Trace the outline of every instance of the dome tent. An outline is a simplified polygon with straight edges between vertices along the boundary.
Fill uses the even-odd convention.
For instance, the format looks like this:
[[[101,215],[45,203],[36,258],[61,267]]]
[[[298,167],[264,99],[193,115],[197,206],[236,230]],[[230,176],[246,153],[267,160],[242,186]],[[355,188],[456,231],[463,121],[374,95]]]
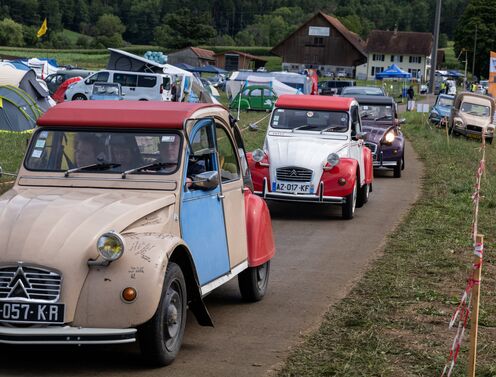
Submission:
[[[36,126],[36,121],[43,111],[29,95],[23,90],[10,85],[6,85],[4,86],[0,86],[0,131],[24,131],[32,129]]]

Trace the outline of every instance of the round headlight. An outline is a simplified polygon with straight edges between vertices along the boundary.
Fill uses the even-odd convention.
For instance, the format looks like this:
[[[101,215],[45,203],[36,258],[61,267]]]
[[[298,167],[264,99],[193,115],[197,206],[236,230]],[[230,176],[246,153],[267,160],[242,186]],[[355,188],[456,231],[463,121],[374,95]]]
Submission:
[[[460,119],[456,119],[454,123],[455,123],[455,126],[460,127],[464,126],[463,125],[463,121]]]
[[[120,258],[124,251],[124,241],[122,237],[118,234],[114,232],[109,232],[104,234],[98,239],[97,244],[97,249],[100,254],[102,258],[108,261],[114,261]]]
[[[385,135],[385,139],[384,139],[386,143],[391,143],[395,140],[395,136],[394,131],[390,131]]]
[[[339,155],[336,153],[332,153],[327,156],[327,161],[331,167],[333,167],[337,165],[339,163],[340,159]]]
[[[260,149],[255,149],[252,154],[253,160],[257,162],[261,162],[263,159],[265,155],[265,153]]]

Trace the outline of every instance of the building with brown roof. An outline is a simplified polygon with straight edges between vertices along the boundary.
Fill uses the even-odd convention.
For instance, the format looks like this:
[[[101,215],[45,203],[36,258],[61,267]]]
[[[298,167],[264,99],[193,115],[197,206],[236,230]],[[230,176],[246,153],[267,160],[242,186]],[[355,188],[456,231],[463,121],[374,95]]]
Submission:
[[[355,67],[366,62],[365,44],[358,35],[349,30],[336,18],[319,11],[295,31],[273,48],[271,52],[282,58],[282,69],[289,71],[301,71],[308,68],[318,69],[323,73],[330,73],[345,72],[350,78],[354,76]]]
[[[215,62],[214,52],[210,50],[196,47],[188,47],[168,54],[168,58],[167,62],[173,65],[183,63],[190,65],[194,67],[201,67],[214,64]]]
[[[251,54],[238,51],[226,51],[224,52],[215,54],[215,65],[228,71],[251,70],[256,70],[261,67],[264,67],[268,60]]]
[[[357,68],[357,77],[363,79],[373,80],[376,74],[385,70],[391,65],[395,64],[403,70],[413,74],[411,76],[420,80],[424,80],[428,77],[430,68],[430,59],[433,46],[433,37],[431,33],[417,32],[409,32],[373,30],[369,35],[366,47],[367,59],[367,63]]]

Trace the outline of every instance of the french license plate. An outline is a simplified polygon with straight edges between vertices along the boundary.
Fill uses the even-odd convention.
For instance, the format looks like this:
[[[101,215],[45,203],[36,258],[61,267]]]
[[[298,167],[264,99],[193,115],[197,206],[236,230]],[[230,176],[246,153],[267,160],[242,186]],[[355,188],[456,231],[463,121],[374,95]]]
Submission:
[[[477,134],[468,134],[468,136],[467,134],[468,138],[479,139],[481,138],[481,135]]]
[[[0,302],[0,322],[36,323],[46,323],[59,324],[64,323],[64,304],[27,303],[15,302]]]
[[[294,183],[280,182],[276,182],[276,191],[278,192],[293,193],[300,193],[298,194],[307,193],[311,193],[311,187],[310,183]]]

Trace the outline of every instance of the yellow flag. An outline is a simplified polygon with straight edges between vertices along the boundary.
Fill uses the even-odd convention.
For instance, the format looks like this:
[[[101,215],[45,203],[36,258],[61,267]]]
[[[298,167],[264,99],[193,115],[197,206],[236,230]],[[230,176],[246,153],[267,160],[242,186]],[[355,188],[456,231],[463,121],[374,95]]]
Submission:
[[[40,28],[37,33],[37,37],[39,38],[46,34],[48,28],[47,27],[47,19],[45,18]]]

